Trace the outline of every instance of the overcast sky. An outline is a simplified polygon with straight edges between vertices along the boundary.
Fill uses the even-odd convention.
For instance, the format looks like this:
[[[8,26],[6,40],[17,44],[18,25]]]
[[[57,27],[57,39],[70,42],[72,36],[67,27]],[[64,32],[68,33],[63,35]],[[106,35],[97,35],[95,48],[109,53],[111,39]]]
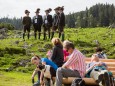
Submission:
[[[8,16],[9,17],[14,17],[14,16],[19,18],[25,15],[24,12],[25,9],[27,9],[31,12],[30,15],[31,17],[35,15],[35,10],[38,8],[42,9],[40,10],[40,14],[42,15],[46,14],[44,12],[45,9],[50,8],[54,9],[55,7],[60,6],[64,6],[65,10],[64,9],[65,14],[67,14],[71,12],[76,12],[80,11],[85,10],[86,7],[88,7],[88,8],[97,3],[107,3],[112,4],[112,2],[115,6],[115,0],[0,0],[0,17]],[[54,14],[54,10],[50,13],[53,14]]]

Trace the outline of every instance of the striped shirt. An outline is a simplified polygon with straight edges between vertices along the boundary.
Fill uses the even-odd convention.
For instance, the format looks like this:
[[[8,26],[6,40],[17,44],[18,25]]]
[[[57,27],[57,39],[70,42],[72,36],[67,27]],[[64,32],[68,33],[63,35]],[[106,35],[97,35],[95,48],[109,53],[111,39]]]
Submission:
[[[71,55],[70,55],[68,60],[67,61],[64,65],[65,66],[73,70],[77,70],[80,74],[81,77],[84,77],[86,72],[86,67],[85,60],[85,56],[79,51],[75,49],[74,50]]]

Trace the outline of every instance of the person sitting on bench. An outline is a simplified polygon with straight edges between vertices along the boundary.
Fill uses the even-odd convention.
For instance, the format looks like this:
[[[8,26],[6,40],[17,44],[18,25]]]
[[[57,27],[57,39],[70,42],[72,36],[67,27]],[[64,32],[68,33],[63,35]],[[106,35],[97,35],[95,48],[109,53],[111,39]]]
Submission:
[[[95,53],[91,56],[99,57],[97,58],[103,59],[107,59],[107,55],[106,55],[101,47],[96,47],[95,49]]]
[[[85,58],[85,57],[79,50],[75,49],[74,44],[71,42],[67,42],[69,43],[65,43],[63,46],[65,50],[69,53],[69,60],[68,58],[67,62],[66,62],[61,66],[63,67],[58,68],[56,72],[56,86],[62,86],[62,81],[64,76],[64,78],[73,77],[79,77],[80,78],[85,76],[86,69]]]
[[[91,61],[88,65],[87,63],[86,77],[93,78],[96,82],[98,84],[102,86],[104,85],[105,86],[115,86],[110,84],[113,83],[111,79],[112,79],[111,76],[112,78],[112,73],[108,71],[107,65],[104,63],[100,61],[99,62],[99,58],[95,56],[94,55],[91,59]]]

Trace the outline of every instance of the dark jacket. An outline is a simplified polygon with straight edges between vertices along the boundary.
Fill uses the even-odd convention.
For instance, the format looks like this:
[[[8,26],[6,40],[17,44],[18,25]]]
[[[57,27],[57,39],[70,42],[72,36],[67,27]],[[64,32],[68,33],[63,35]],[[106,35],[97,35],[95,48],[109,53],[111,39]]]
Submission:
[[[51,58],[52,61],[58,65],[58,67],[61,67],[63,64],[64,58],[63,60],[64,56],[63,51],[63,46],[61,45],[58,45],[54,46]]]
[[[59,24],[60,18],[59,13],[55,14],[54,13],[53,20],[53,26],[58,26]]]
[[[60,16],[59,26],[65,26],[65,17],[64,13],[61,13]]]
[[[31,26],[31,18],[28,16],[24,16],[22,22],[24,26]]]
[[[42,16],[40,15],[38,15],[36,19],[36,16],[33,17],[33,25],[36,25],[41,26],[43,22]],[[35,23],[35,21],[37,18],[37,23]]]
[[[43,22],[43,26],[45,26],[45,20],[49,21],[48,22],[47,25],[50,27],[52,27],[52,23],[53,19],[52,20],[52,15],[48,15],[46,19],[46,15],[45,14]]]

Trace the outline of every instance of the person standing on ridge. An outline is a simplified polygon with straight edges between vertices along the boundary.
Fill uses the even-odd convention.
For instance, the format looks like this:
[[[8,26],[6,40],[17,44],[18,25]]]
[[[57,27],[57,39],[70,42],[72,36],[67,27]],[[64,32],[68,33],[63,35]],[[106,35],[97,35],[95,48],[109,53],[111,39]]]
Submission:
[[[64,11],[64,6],[60,7],[59,6],[59,11],[60,15],[58,16],[60,16],[59,27],[59,39],[61,36],[62,34],[62,41],[64,41],[64,32],[65,20],[65,15],[63,11]]]
[[[22,20],[24,30],[23,37],[24,41],[25,39],[25,34],[27,29],[28,35],[27,36],[29,40],[30,34],[29,35],[30,31],[31,23],[31,18],[29,17],[29,13],[31,13],[27,10],[25,10],[26,17],[25,15]]]
[[[37,14],[33,17],[33,22],[34,32],[34,36],[36,40],[37,30],[38,32],[38,39],[40,39],[41,33],[41,28],[43,21],[42,17],[43,16],[39,15],[40,8],[38,8],[35,13]]]
[[[58,7],[54,9],[55,11],[55,13],[53,17],[53,24],[52,22],[53,26],[52,24],[52,29],[51,40],[54,36],[54,31],[55,33],[58,28],[60,19],[59,16],[59,7]]]
[[[43,40],[47,39],[46,38],[46,31],[48,31],[48,36],[50,40],[50,29],[52,26],[52,15],[48,14],[53,10],[50,8],[46,10],[45,9],[46,16],[45,14],[43,22],[44,32],[44,39]]]

